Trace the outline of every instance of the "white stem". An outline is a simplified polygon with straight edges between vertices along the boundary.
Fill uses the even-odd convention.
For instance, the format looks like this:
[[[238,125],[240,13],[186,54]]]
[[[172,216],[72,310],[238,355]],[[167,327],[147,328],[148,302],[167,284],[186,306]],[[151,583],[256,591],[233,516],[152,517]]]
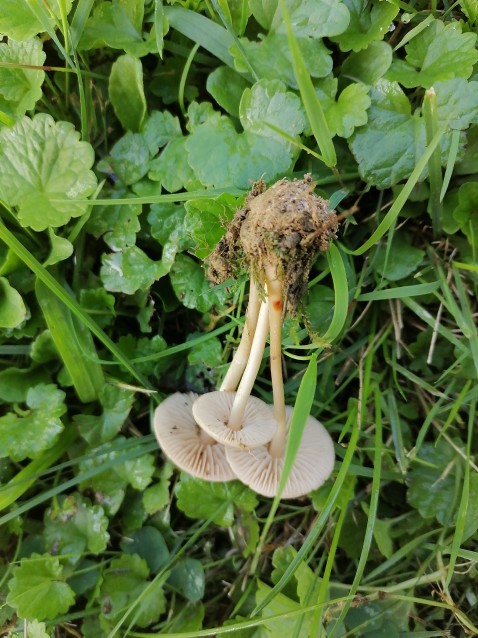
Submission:
[[[272,457],[278,457],[283,456],[285,448],[286,434],[286,419],[284,389],[282,371],[282,352],[281,348],[282,332],[282,313],[283,309],[282,298],[282,283],[277,277],[274,269],[266,268],[266,282],[268,294],[269,304],[270,342],[270,365],[274,405],[274,414],[277,424],[277,430],[269,446],[269,451]]]
[[[234,355],[231,363],[220,387],[220,391],[235,391],[245,370],[251,349],[261,304],[257,287],[251,277],[249,300],[245,318],[245,323],[239,345]]]
[[[269,330],[269,313],[268,309],[269,305],[267,299],[261,303],[259,315],[249,357],[240,383],[235,397],[229,418],[228,425],[232,430],[239,430],[242,428],[245,409],[262,361],[266,341]]]

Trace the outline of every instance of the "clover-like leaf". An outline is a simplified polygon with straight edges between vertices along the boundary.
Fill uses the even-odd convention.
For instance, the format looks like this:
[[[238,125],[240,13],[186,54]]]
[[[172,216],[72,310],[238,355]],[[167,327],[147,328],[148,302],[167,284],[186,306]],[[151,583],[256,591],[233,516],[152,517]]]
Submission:
[[[2,0],[2,4],[0,14],[0,33],[19,41],[28,40],[37,34],[43,32],[45,28],[43,23],[38,20],[33,12],[30,8],[28,2],[16,0]],[[53,0],[49,0],[48,6],[50,15],[50,25],[53,26],[55,19],[61,17],[60,0]],[[74,0],[61,0],[66,16],[70,11]]]
[[[462,33],[462,28],[460,22],[452,22],[445,25],[442,21],[437,19],[432,22],[420,36],[412,39],[405,47],[407,53],[406,60],[398,60],[393,63],[389,73],[390,79],[400,82],[404,86],[408,88],[419,86],[430,88],[436,82],[459,77],[467,78],[472,74],[474,65],[478,60],[478,52],[475,47],[477,37],[475,33]]]
[[[27,312],[24,302],[20,294],[16,289],[12,287],[7,279],[3,277],[0,277],[0,327],[5,328],[14,328],[20,324],[25,320]]]
[[[97,445],[113,438],[121,428],[129,414],[131,409],[134,397],[134,392],[121,387],[110,385],[105,385],[100,394],[99,399],[102,406],[102,412],[99,416],[87,414],[79,414],[74,417],[75,422],[78,423],[80,433],[85,440],[91,445]]]
[[[272,130],[267,124],[271,124],[280,129],[290,136],[296,138],[304,129],[306,125],[306,119],[300,100],[297,95],[287,90],[285,85],[280,80],[259,80],[251,89],[246,88],[243,93],[239,108],[240,120],[244,129],[261,136],[275,139],[289,147],[290,143],[283,138],[280,134]]]
[[[58,559],[48,554],[41,555],[33,553],[31,557],[22,559],[19,565],[14,567],[12,571],[13,576],[8,583],[9,593],[7,597],[7,603],[16,610],[19,616],[23,618],[35,618],[40,621],[54,618],[67,612],[70,607],[75,601],[75,596],[73,591],[66,582],[62,567]]]
[[[212,516],[215,523],[222,527],[229,527],[234,519],[234,507],[249,512],[254,510],[258,502],[255,493],[237,481],[225,483],[215,483],[202,481],[182,472],[180,481],[176,485],[175,492],[177,499],[177,507],[189,517],[195,519],[206,519]]]
[[[141,289],[147,289],[158,279],[167,274],[167,270],[162,263],[151,260],[141,249],[135,246],[130,246],[118,252],[103,255],[101,270],[101,277],[106,290],[113,292],[122,292],[126,294],[132,294]]]
[[[0,418],[0,458],[9,456],[15,460],[22,460],[27,457],[35,458],[55,443],[64,427],[60,417],[67,411],[64,403],[65,393],[52,384],[40,384],[29,389],[26,398],[27,409],[21,417],[11,411]]]
[[[204,271],[201,265],[188,256],[183,254],[177,256],[170,273],[171,282],[176,295],[183,305],[189,308],[196,308],[201,312],[208,312],[214,305],[221,306],[224,304],[227,294],[223,286],[219,286],[211,287],[210,283],[205,279]]]
[[[6,42],[0,43],[0,109],[15,120],[24,115],[26,111],[33,109],[36,103],[42,96],[41,88],[46,73],[42,70],[28,67],[39,67],[43,65],[46,57],[40,39],[33,38],[24,42],[20,42],[10,39]]]
[[[392,22],[399,12],[399,7],[393,3],[379,0],[344,0],[344,5],[349,9],[350,19],[348,26],[341,34],[330,37],[333,41],[338,43],[342,51],[348,51],[352,50],[356,52],[366,48],[370,42],[383,40],[388,31]]]
[[[41,113],[31,119],[26,116],[21,119],[10,129],[0,130],[0,197],[10,206],[17,207],[19,220],[22,226],[31,228],[36,231],[41,231],[49,227],[58,227],[64,225],[73,217],[79,217],[86,212],[88,204],[75,202],[70,200],[85,198],[92,194],[96,186],[96,177],[90,169],[94,160],[94,152],[90,144],[79,140],[79,135],[70,122],[55,122],[51,116]]]
[[[60,496],[55,506],[50,508],[45,512],[44,523],[44,536],[50,553],[68,555],[68,561],[77,562],[86,550],[97,555],[105,550],[109,539],[107,530],[109,522],[101,506],[91,504],[90,500],[76,493],[68,496]]]

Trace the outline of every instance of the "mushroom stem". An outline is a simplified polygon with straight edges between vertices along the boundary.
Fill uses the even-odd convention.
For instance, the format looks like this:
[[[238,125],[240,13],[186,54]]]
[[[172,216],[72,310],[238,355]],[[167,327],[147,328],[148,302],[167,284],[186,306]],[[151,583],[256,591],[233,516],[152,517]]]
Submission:
[[[277,430],[269,446],[269,451],[272,457],[283,457],[286,437],[286,416],[282,367],[282,352],[281,348],[282,334],[282,311],[283,307],[282,302],[282,283],[277,277],[274,269],[266,268],[266,282],[268,294],[269,304],[270,344],[270,368],[273,392],[274,410],[274,414],[277,424]]]
[[[259,315],[249,357],[232,406],[228,422],[228,427],[233,430],[240,430],[242,426],[245,409],[262,361],[266,341],[269,330],[269,304],[267,299],[261,303]]]
[[[257,287],[253,280],[251,280],[248,306],[246,312],[245,323],[240,342],[225,376],[220,387],[220,391],[235,391],[238,386],[247,364],[257,323],[261,304]]]

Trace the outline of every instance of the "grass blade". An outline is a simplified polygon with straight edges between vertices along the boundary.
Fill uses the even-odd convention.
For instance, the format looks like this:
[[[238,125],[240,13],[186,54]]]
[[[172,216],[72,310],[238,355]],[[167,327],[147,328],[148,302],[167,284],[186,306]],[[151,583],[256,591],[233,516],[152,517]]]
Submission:
[[[155,0],[154,11],[154,21],[156,38],[156,42],[158,53],[161,59],[163,59],[164,42],[163,29],[163,21],[165,16],[164,12],[164,8],[162,0]]]
[[[429,204],[429,213],[431,214],[434,237],[438,237],[441,231],[442,204],[441,201],[442,179],[441,158],[440,148],[438,145],[429,158],[428,165],[430,191]],[[425,92],[423,103],[423,112],[425,123],[427,145],[430,144],[438,128],[438,118],[436,104],[436,94],[433,87]]]
[[[79,0],[74,13],[70,28],[70,41],[72,49],[76,49],[84,30],[85,26],[94,4],[94,0]]]
[[[294,73],[305,110],[313,133],[325,162],[327,166],[332,167],[336,165],[337,161],[335,149],[325,116],[319,99],[316,93],[309,73],[306,66],[299,46],[294,34],[289,13],[286,5],[285,0],[279,0],[279,4],[283,15],[284,22],[286,26],[288,42],[292,58],[292,62]]]
[[[324,341],[331,343],[338,337],[346,323],[349,303],[348,284],[346,271],[342,255],[337,246],[331,244],[326,254],[328,263],[332,277],[334,286],[334,313],[330,324],[326,332],[323,337]]]

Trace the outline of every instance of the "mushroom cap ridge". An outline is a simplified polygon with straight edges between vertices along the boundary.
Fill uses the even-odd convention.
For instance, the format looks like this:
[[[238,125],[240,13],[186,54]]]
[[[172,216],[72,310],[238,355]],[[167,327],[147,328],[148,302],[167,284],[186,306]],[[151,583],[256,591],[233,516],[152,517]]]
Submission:
[[[325,427],[314,417],[309,415],[303,434],[297,455],[282,495],[286,499],[298,498],[321,486],[333,471],[335,456],[333,442]],[[253,490],[266,497],[272,497],[276,496],[284,462],[284,457],[272,458],[266,445],[250,450],[242,450],[234,448],[226,448],[226,455],[233,470],[239,479]],[[287,429],[289,429],[293,408],[286,405]]]
[[[194,402],[193,409],[194,418],[201,428],[213,438],[227,447],[231,446],[245,449],[254,448],[268,443],[274,436],[277,426],[276,422],[268,404],[253,396],[249,396],[244,415],[243,427],[239,430],[233,430],[227,425],[236,393],[227,391],[216,391],[202,395]]]
[[[154,432],[161,448],[169,459],[182,470],[196,477],[204,480],[220,482],[232,480],[236,478],[226,458],[224,447],[211,439],[204,434],[195,421],[192,411],[192,406],[198,395],[194,393],[175,393],[164,400],[155,410],[153,422]]]

